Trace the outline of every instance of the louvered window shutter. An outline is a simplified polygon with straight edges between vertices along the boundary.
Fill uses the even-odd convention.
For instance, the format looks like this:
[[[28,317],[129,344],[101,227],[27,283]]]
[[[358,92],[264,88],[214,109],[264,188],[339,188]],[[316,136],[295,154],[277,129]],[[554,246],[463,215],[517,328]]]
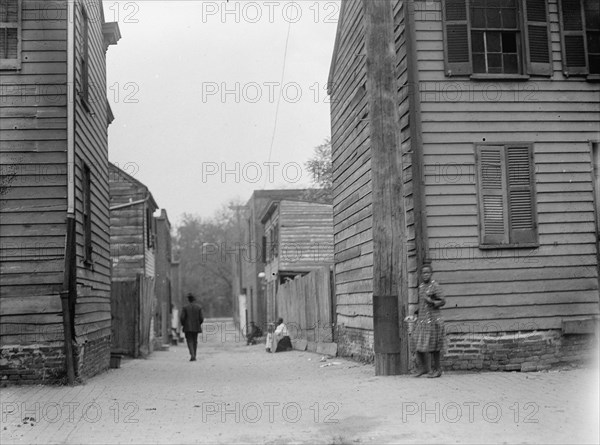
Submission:
[[[0,69],[19,69],[21,65],[21,0],[3,0],[0,4]]]
[[[563,69],[566,75],[575,74],[588,74],[588,69],[585,30],[583,10],[581,0],[560,0],[561,19],[560,20],[561,26]]]
[[[524,9],[525,23],[525,33],[527,45],[527,70],[528,74],[541,75],[551,75],[552,72],[548,16],[546,0],[526,0]]]
[[[534,195],[532,151],[530,146],[506,146],[507,175],[509,216],[509,224],[510,234],[509,239],[511,244],[528,244],[537,242],[537,228],[534,201]]]
[[[507,203],[504,146],[479,146],[477,150],[478,183],[479,189],[480,239],[482,245],[491,245],[508,244],[509,236],[507,212]]]
[[[467,7],[467,0],[444,0],[442,5],[443,11],[444,41],[446,74],[449,76],[471,74],[472,70],[471,54]]]

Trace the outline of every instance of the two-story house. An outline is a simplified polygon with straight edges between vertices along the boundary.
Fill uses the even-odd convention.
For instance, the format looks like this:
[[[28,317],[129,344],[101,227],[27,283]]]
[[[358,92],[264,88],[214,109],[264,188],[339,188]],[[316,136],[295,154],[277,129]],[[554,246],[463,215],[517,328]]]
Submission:
[[[391,1],[343,0],[330,75],[334,189],[335,264],[339,353],[375,360],[377,374],[408,372],[408,329],[403,319],[417,308],[420,265],[430,262],[448,298],[443,313],[446,320],[448,346],[445,361],[447,367],[522,370],[543,369],[559,361],[583,358],[589,350],[599,311],[598,268],[598,171],[600,124],[600,5],[596,0],[468,0]]]
[[[107,128],[113,117],[106,98],[106,53],[108,46],[116,44],[120,37],[117,23],[105,23],[101,1],[65,1],[43,2],[24,0],[1,0],[0,5],[0,153],[2,176],[0,199],[0,249],[1,265],[0,288],[0,375],[3,381],[40,382],[82,380],[109,367],[111,339],[108,157]]]

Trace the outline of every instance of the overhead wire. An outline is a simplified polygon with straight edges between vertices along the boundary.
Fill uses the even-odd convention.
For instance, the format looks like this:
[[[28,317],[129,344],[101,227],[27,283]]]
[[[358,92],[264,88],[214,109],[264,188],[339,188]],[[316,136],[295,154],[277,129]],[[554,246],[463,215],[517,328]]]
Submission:
[[[280,80],[280,89],[277,101],[272,135],[270,145],[268,159],[268,165],[270,165],[272,154],[277,127],[279,110],[281,99],[283,92],[283,83],[285,72],[287,57],[289,40],[291,28],[291,21],[288,21],[288,26],[284,52],[282,68]],[[267,179],[270,175],[265,175],[265,180],[263,184],[263,189],[265,188]]]

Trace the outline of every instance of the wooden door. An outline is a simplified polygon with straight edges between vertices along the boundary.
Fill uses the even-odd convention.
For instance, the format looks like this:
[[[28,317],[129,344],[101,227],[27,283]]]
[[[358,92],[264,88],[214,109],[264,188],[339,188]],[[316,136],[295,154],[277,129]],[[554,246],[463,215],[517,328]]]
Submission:
[[[132,356],[136,356],[136,322],[138,311],[138,299],[139,289],[137,281],[128,281],[124,282],[111,282],[111,307],[112,329],[112,346],[111,351],[120,353]]]

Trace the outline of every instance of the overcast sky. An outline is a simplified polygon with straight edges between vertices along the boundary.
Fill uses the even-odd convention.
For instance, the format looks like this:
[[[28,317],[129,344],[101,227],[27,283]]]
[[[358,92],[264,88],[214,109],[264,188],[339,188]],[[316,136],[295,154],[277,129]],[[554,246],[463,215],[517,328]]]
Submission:
[[[253,190],[267,188],[299,188],[311,185],[309,175],[299,169],[313,153],[313,149],[330,135],[329,106],[326,87],[339,12],[339,1],[245,1],[156,0],[116,1],[104,0],[105,21],[118,21],[122,37],[116,46],[109,47],[107,58],[107,93],[115,118],[109,129],[109,159],[147,185],[160,207],[166,209],[172,222],[176,223],[184,212],[208,217],[230,199],[248,200]],[[277,100],[281,95],[276,127]],[[287,57],[283,57],[289,32]]]

